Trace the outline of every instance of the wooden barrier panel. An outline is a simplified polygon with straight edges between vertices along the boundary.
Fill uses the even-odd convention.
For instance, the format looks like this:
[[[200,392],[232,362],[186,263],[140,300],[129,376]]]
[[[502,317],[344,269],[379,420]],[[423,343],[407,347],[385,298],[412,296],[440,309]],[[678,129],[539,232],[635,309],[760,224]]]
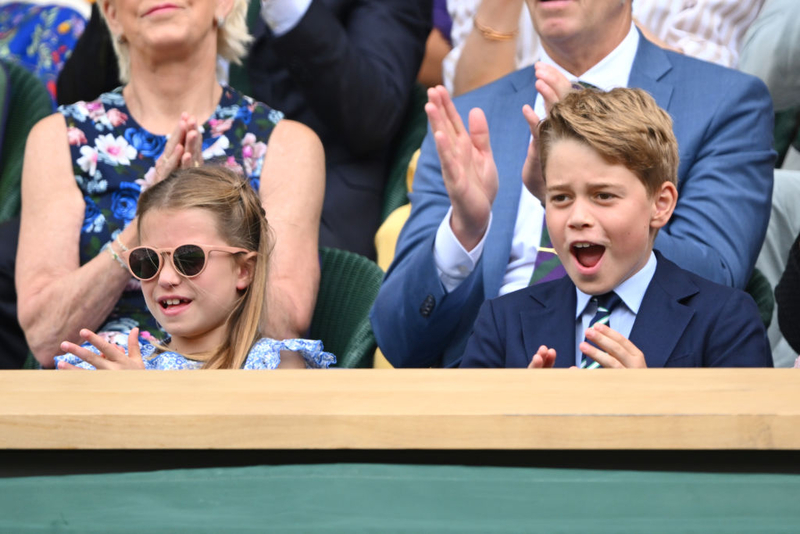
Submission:
[[[561,449],[687,449],[800,450],[800,371],[789,369],[731,369],[577,370],[392,370],[131,372],[0,371],[0,449]]]

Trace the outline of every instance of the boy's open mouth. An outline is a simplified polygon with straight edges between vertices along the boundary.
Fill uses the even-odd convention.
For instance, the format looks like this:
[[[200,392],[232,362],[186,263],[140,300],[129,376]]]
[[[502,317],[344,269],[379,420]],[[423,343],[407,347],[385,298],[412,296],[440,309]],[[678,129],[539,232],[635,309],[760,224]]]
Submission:
[[[586,242],[580,242],[572,245],[571,247],[571,251],[580,265],[587,268],[592,268],[599,262],[605,252],[605,248],[604,246]]]

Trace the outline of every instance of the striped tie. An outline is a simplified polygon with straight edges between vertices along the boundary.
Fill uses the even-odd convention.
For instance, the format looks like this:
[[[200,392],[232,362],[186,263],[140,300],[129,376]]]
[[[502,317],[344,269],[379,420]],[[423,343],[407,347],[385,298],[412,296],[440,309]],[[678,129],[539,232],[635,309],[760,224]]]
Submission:
[[[613,291],[608,293],[594,297],[590,300],[597,303],[597,310],[589,325],[589,329],[597,322],[610,326],[610,317],[613,310],[621,301],[620,297]],[[579,368],[592,369],[600,367],[600,364],[584,354]],[[587,339],[584,340],[595,346],[596,346]]]

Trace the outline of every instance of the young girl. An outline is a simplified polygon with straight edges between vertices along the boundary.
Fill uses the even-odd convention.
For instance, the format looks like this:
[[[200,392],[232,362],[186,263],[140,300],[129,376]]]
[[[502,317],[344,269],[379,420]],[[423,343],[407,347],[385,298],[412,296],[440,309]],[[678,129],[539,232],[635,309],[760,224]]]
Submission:
[[[136,327],[126,336],[104,337],[85,329],[79,333],[86,342],[81,346],[65,341],[60,346],[67,354],[55,358],[57,369],[240,369],[274,369],[281,363],[281,351],[294,351],[303,356],[306,368],[326,368],[336,360],[334,355],[322,351],[322,342],[296,339],[282,341],[261,337],[260,328],[264,317],[268,258],[271,250],[268,224],[259,197],[245,180],[224,167],[197,167],[173,172],[169,177],[146,190],[139,198],[137,212],[141,246],[125,250],[122,256],[133,276],[140,281],[147,307],[168,335],[163,344],[140,336]]]

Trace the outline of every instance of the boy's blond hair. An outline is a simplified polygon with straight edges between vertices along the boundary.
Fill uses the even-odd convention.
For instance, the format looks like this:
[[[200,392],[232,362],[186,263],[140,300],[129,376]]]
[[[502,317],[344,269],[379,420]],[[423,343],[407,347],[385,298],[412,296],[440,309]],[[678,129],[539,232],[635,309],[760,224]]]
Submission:
[[[667,181],[677,186],[678,157],[678,144],[672,129],[672,121],[667,112],[660,108],[652,97],[641,89],[617,88],[607,92],[591,89],[572,91],[551,109],[546,119],[540,123],[537,148],[545,181],[547,161],[555,142],[570,139],[586,144],[611,164],[621,164],[636,175],[643,183],[650,197]]]

